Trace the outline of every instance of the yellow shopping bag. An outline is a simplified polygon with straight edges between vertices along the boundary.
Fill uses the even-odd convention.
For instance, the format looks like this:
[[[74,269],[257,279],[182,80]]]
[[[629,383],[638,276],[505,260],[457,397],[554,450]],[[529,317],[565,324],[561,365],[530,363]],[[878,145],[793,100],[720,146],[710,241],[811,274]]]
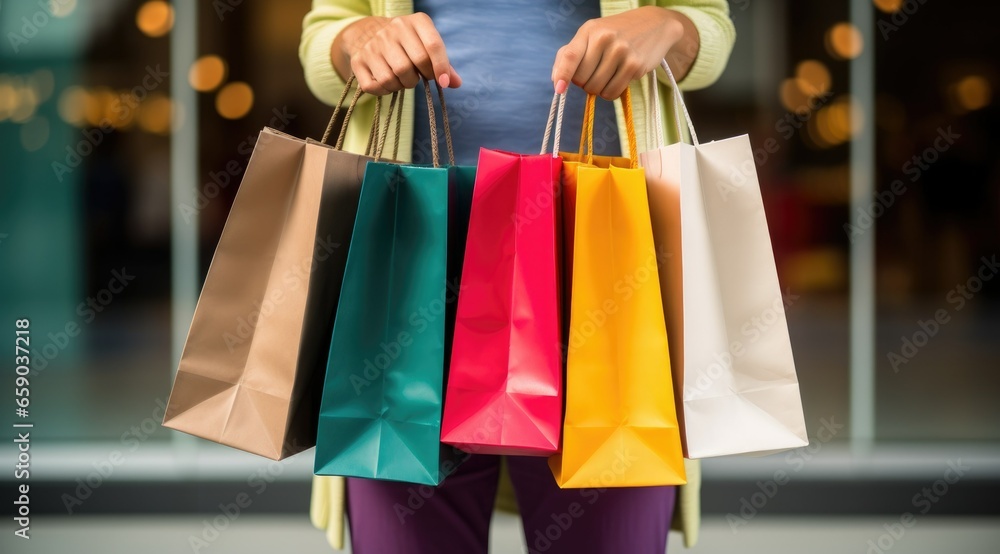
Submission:
[[[561,452],[548,460],[559,487],[567,488],[672,485],[686,483],[673,390],[657,266],[659,260],[654,246],[643,170],[639,169],[629,90],[621,98],[628,133],[629,159],[592,156],[594,96],[588,97],[584,125],[588,154],[564,154],[564,203],[570,290],[570,311],[567,344],[566,405]]]

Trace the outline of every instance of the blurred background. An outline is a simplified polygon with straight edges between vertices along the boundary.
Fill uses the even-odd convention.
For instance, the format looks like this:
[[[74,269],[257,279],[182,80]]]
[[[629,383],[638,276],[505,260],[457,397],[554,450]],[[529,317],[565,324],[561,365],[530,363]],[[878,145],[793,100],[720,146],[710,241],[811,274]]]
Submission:
[[[986,1],[856,0],[813,2],[735,0],[729,3],[739,36],[727,70],[716,86],[687,95],[703,141],[748,133],[755,150],[812,442],[806,449],[773,456],[704,461],[702,552],[988,552],[1000,541],[1000,401],[1000,232],[999,3]],[[328,551],[322,532],[310,528],[307,515],[312,452],[277,464],[160,428],[159,421],[200,286],[259,130],[266,125],[302,137],[319,137],[331,112],[306,89],[297,55],[299,35],[310,1],[4,0],[0,6],[0,323],[12,338],[16,318],[31,318],[33,368],[30,418],[16,418],[13,393],[6,386],[3,422],[31,421],[31,542],[14,537],[11,517],[4,518],[0,551],[101,552],[260,552],[293,545],[311,553]],[[494,527],[495,552],[524,552],[515,518],[499,514]],[[8,430],[1,456],[3,503],[16,500],[14,429]],[[253,500],[237,517],[225,516],[223,507],[245,491]],[[3,360],[3,382],[14,384],[13,360]],[[906,512],[915,514],[916,524],[900,526]],[[789,477],[772,488],[777,470]]]

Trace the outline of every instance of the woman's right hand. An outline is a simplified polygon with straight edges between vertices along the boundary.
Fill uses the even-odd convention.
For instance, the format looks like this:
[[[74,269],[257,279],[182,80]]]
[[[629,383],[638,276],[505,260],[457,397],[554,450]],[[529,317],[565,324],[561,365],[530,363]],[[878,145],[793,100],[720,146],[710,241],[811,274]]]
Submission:
[[[331,60],[342,77],[354,73],[362,90],[373,95],[385,95],[404,88],[414,88],[422,76],[429,80],[436,80],[444,87],[458,88],[462,81],[449,62],[444,44],[430,17],[423,13],[390,18],[375,16],[366,17],[349,25],[334,40],[331,50]]]

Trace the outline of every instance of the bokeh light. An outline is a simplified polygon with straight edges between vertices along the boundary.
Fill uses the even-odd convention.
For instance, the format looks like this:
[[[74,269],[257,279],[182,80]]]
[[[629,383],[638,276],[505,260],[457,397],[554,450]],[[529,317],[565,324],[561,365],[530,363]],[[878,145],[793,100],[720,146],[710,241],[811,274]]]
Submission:
[[[91,126],[100,126],[104,120],[109,114],[113,115],[111,104],[116,98],[114,93],[109,87],[97,87],[89,92],[86,97],[86,101],[84,105],[84,118],[87,124]]]
[[[17,92],[10,80],[5,74],[0,74],[0,121],[4,121],[5,119],[9,118],[12,113],[17,102]]]
[[[845,22],[834,24],[826,33],[825,42],[828,53],[832,56],[838,59],[844,60],[856,58],[863,50],[863,39],[861,33],[853,24]]]
[[[67,123],[77,126],[82,126],[86,120],[86,112],[89,100],[89,94],[83,87],[77,86],[70,86],[63,90],[59,98],[57,106],[60,118]]]
[[[229,119],[238,119],[245,116],[249,112],[253,105],[254,96],[252,88],[246,82],[233,82],[224,86],[218,93],[216,97],[216,109],[220,116]]]
[[[167,96],[160,93],[151,93],[142,104],[138,114],[138,122],[141,129],[147,132],[160,135],[164,135],[169,134],[171,130],[172,108],[172,102]]]
[[[48,5],[49,9],[54,17],[60,18],[64,18],[70,15],[74,11],[77,6],[77,0],[49,0]]]
[[[794,112],[807,110],[810,96],[803,91],[802,87],[796,78],[788,78],[782,81],[779,90],[779,94],[782,105],[787,111]]]
[[[830,73],[826,66],[820,61],[810,59],[802,61],[797,65],[796,72],[796,77],[799,87],[807,94],[811,96],[818,96],[830,91],[831,79]]]
[[[974,111],[989,105],[992,99],[992,89],[988,80],[982,76],[978,75],[970,75],[961,79],[954,85],[953,89],[954,99],[959,107],[965,111]]]
[[[174,14],[172,6],[166,2],[161,0],[150,0],[142,5],[139,9],[136,16],[136,24],[140,31],[151,37],[159,37],[168,33],[172,28],[174,21]]]
[[[876,7],[880,10],[886,13],[894,13],[899,11],[903,7],[904,0],[873,0]]]
[[[18,78],[14,87],[16,100],[10,115],[11,122],[19,123],[23,123],[27,121],[35,115],[39,102],[37,93],[34,88],[25,85],[22,79]]]
[[[141,106],[136,98],[129,92],[122,91],[117,94],[111,105],[111,113],[109,120],[112,126],[119,130],[126,130],[132,127]]]
[[[193,63],[189,71],[188,77],[189,83],[194,89],[200,92],[206,92],[214,90],[220,86],[224,81],[227,75],[227,67],[225,61],[218,56],[214,55],[207,55],[201,57]]]
[[[811,145],[822,149],[834,147],[845,143],[852,139],[861,129],[863,125],[863,117],[860,108],[850,95],[841,95],[828,105],[818,110],[810,120],[807,127],[807,144],[811,141]]]

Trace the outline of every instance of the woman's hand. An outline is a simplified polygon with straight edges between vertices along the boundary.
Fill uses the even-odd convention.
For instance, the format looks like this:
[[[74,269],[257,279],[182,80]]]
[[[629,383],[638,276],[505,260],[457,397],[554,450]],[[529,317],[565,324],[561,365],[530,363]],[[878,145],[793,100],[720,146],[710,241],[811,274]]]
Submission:
[[[456,88],[461,85],[461,79],[449,62],[443,42],[430,17],[422,12],[410,15],[391,18],[373,16],[364,18],[346,27],[334,40],[331,50],[331,61],[340,75],[345,77],[353,73],[357,78],[360,86],[365,92],[376,95],[385,95],[401,89],[415,87],[421,76],[429,80],[437,80],[442,86]]]
[[[692,22],[681,13],[661,7],[646,6],[615,15],[591,20],[583,24],[571,42],[558,51],[552,73],[552,80],[557,92],[564,93],[569,81],[591,94],[610,100],[620,97],[630,81],[637,79],[655,69],[668,53],[679,53],[668,58],[672,69],[679,80],[685,75],[696,57],[698,48],[698,33]]]

